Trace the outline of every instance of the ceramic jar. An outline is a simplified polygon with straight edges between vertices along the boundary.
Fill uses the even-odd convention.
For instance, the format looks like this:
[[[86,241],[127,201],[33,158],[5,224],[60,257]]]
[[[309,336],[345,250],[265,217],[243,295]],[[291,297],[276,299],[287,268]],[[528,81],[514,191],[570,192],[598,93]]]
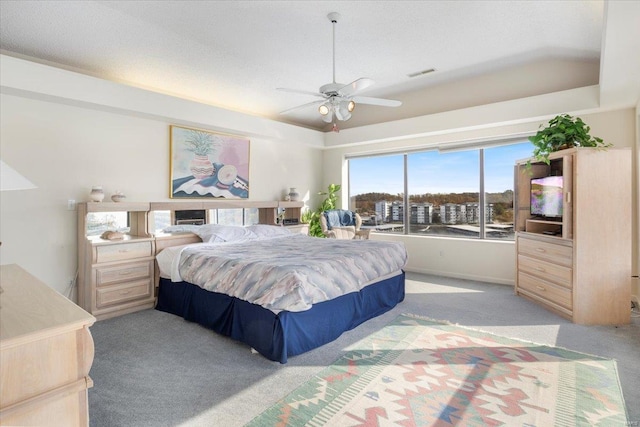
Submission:
[[[93,186],[91,191],[90,193],[90,197],[91,201],[96,202],[102,202],[105,196],[104,193],[102,186]]]
[[[299,193],[298,193],[296,188],[292,187],[291,186],[289,194],[290,201],[298,201],[299,197]]]
[[[126,196],[121,192],[118,191],[111,196],[111,200],[114,202],[123,202],[126,198]]]

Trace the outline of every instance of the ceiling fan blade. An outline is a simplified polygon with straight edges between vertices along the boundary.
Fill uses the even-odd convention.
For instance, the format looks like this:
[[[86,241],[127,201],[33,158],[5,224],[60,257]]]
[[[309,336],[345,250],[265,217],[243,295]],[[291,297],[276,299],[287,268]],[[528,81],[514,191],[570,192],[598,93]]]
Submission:
[[[294,89],[284,88],[276,88],[276,90],[286,92],[302,94],[310,95],[320,97],[325,97],[325,95],[321,93]]]
[[[315,101],[297,106],[280,112],[279,114],[283,115],[284,114],[288,114],[294,111],[312,106],[321,104],[325,101],[323,100],[318,100],[320,101]]]
[[[367,78],[360,78],[340,88],[338,91],[342,96],[348,96],[365,89],[375,84],[374,80]]]
[[[397,107],[402,105],[402,101],[379,98],[367,97],[360,96],[356,96],[351,99],[357,104],[364,104],[380,106],[393,107]]]

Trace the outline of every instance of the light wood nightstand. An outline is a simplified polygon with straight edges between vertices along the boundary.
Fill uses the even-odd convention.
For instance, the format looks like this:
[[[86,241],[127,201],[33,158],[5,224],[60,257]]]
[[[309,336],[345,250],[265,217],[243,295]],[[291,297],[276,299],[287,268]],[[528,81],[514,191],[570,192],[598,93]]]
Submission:
[[[146,219],[149,203],[83,203],[78,205],[78,235],[79,265],[78,300],[80,305],[100,320],[153,307],[155,303],[154,289],[155,259],[155,238],[147,233]],[[131,231],[120,240],[105,240],[98,236],[86,236],[86,217],[89,212],[128,212]]]

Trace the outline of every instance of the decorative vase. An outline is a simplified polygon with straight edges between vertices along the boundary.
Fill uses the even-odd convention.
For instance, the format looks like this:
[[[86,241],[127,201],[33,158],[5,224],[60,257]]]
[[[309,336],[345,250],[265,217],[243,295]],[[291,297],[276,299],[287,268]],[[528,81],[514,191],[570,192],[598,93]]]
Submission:
[[[119,192],[117,192],[111,196],[111,200],[114,202],[123,202],[126,198],[126,197],[123,193],[118,191]]]
[[[289,197],[291,201],[298,201],[299,197],[299,193],[298,193],[296,188],[292,187],[291,189],[290,187]]]
[[[214,174],[215,169],[212,163],[207,156],[195,155],[194,159],[191,162],[189,168],[195,178],[199,179],[203,179],[208,177]]]
[[[91,201],[96,202],[102,202],[105,196],[103,191],[102,186],[93,186],[91,191],[90,194]]]

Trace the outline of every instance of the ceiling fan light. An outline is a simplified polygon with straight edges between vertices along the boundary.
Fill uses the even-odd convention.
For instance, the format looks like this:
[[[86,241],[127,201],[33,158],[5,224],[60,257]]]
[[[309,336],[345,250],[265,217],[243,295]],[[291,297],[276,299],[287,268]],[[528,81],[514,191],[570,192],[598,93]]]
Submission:
[[[354,101],[352,100],[351,99],[348,103],[348,104],[347,108],[349,112],[353,112],[353,109],[354,111],[356,105]]]
[[[333,120],[333,115],[331,110],[330,109],[326,115],[322,115],[322,120],[327,123],[331,123]]]
[[[355,107],[355,103],[353,101],[345,100],[340,102],[337,106],[336,112],[336,116],[340,121],[345,121],[351,118],[351,111],[353,111],[353,107]]]
[[[325,103],[323,104],[321,104],[318,109],[319,113],[324,116],[327,116],[330,111],[330,107]]]
[[[349,120],[351,117],[351,113],[341,108],[340,108],[335,112],[337,120],[344,121]]]

